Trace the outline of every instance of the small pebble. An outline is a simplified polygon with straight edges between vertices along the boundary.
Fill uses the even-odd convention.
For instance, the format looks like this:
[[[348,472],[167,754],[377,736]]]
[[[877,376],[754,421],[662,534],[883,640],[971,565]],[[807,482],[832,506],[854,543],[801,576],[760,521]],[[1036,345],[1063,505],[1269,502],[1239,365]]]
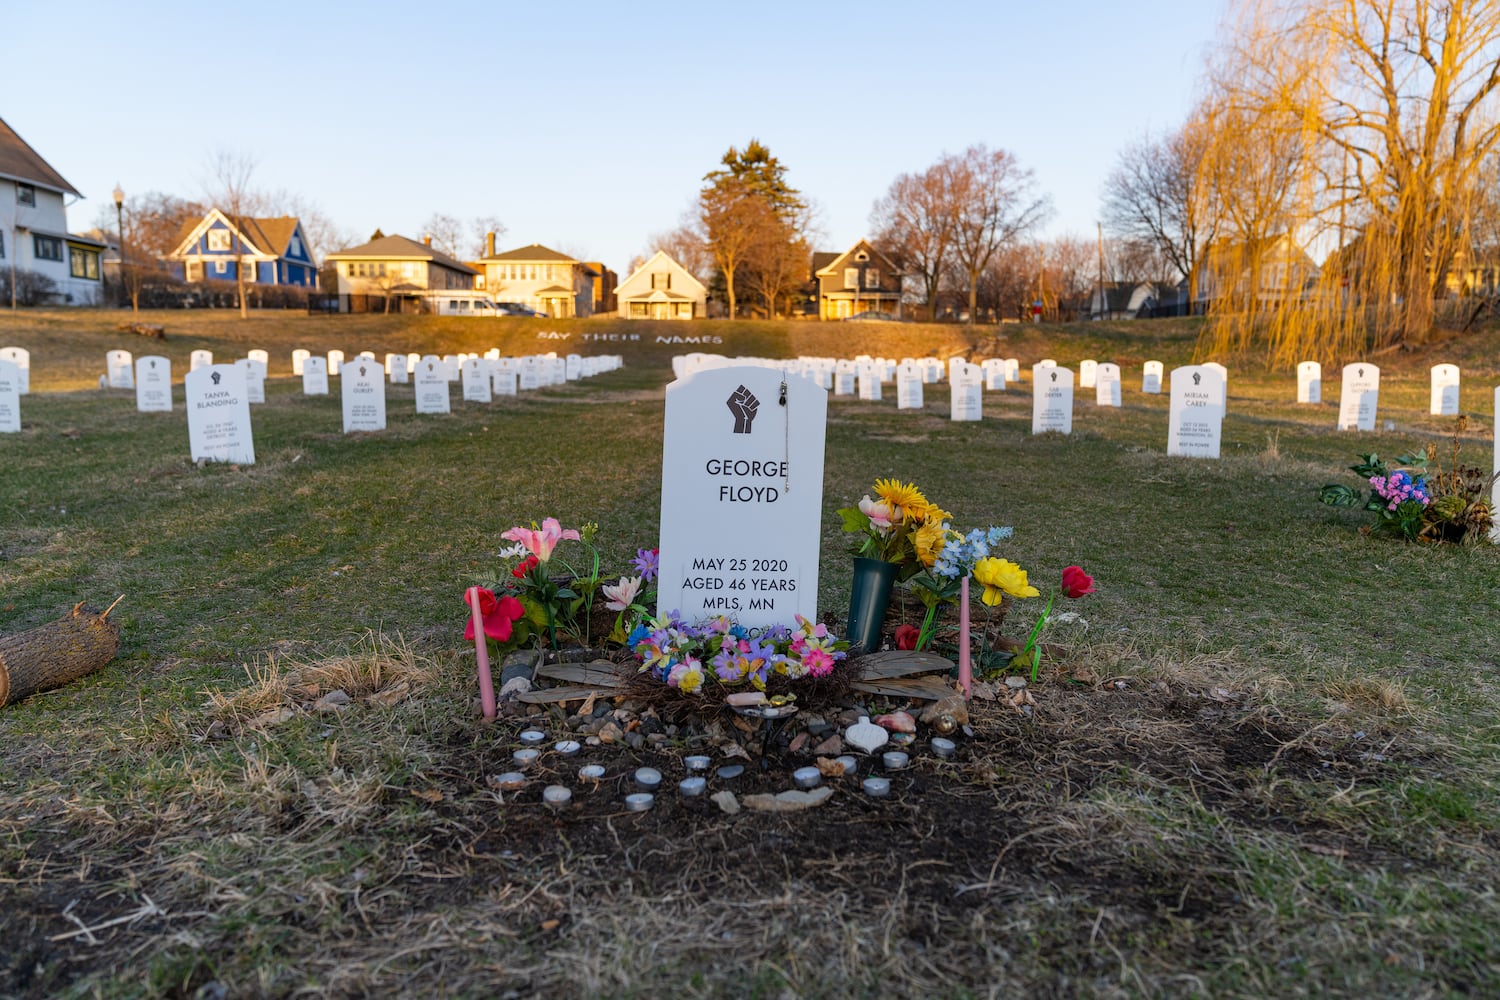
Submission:
[[[661,784],[662,778],[660,771],[649,767],[641,767],[636,770],[634,777],[637,784],[645,790],[654,790]]]
[[[523,747],[539,747],[546,739],[546,733],[535,730],[528,730],[519,733],[519,740]]]
[[[684,758],[684,764],[689,772],[707,771],[711,764],[711,758],[705,755],[691,755]]]
[[[873,798],[884,798],[889,796],[890,790],[890,783],[887,778],[872,776],[864,779],[862,787],[865,794]]]
[[[931,747],[933,751],[938,757],[946,759],[952,757],[956,750],[956,744],[952,740],[941,737],[936,737],[931,740]]]
[[[799,789],[811,789],[817,787],[821,782],[821,773],[817,767],[807,766],[796,769],[793,773],[793,781]]]
[[[725,780],[732,780],[741,776],[744,772],[744,766],[739,764],[721,766],[716,773],[719,778]]]
[[[563,740],[554,744],[554,750],[562,756],[569,757],[576,755],[581,750],[581,744],[574,740]]]
[[[580,779],[590,781],[597,781],[602,779],[606,773],[606,769],[603,765],[595,764],[587,764],[579,768],[578,775]]]
[[[694,776],[683,779],[679,784],[679,791],[683,797],[697,797],[702,795],[706,789],[706,779],[700,776]]]
[[[512,755],[513,763],[524,768],[534,763],[539,755],[538,749],[528,747],[517,750]]]
[[[897,770],[904,769],[909,764],[909,755],[901,751],[890,751],[882,754],[882,763],[885,769],[890,770]]]
[[[1008,676],[1005,680],[1006,687],[1012,690],[1019,690],[1027,687],[1027,682],[1026,678],[1018,676]]]
[[[570,802],[572,795],[571,790],[564,786],[558,785],[549,785],[543,791],[542,795],[544,803],[555,809],[563,807]]]
[[[631,811],[647,811],[653,806],[654,796],[651,792],[639,792],[630,794],[625,797],[626,808]]]

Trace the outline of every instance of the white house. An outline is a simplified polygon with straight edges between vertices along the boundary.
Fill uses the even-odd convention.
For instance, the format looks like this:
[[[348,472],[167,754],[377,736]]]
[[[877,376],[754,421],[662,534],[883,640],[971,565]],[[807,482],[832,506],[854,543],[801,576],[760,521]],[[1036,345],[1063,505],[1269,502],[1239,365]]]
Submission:
[[[106,244],[96,239],[68,234],[66,212],[69,197],[76,199],[83,197],[5,122],[0,119],[0,283],[5,305],[11,304],[13,291],[17,304],[41,304],[47,302],[96,304],[102,296],[100,258]]]
[[[586,317],[592,315],[594,298],[594,281],[599,275],[586,265],[564,254],[536,244],[498,254],[494,252],[494,234],[487,234],[485,257],[467,264],[480,274],[474,287],[484,290],[495,301],[518,303],[542,312],[553,318]]]
[[[619,285],[616,290],[620,317],[628,319],[688,319],[704,317],[707,295],[705,286],[666,252],[659,250]]]

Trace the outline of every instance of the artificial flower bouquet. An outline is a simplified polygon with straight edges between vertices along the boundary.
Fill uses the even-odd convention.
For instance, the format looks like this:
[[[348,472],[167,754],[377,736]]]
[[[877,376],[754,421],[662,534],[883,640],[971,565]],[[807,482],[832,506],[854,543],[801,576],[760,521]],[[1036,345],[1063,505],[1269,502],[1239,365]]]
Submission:
[[[846,656],[847,643],[837,639],[824,625],[812,623],[798,614],[795,627],[781,626],[749,630],[723,615],[700,624],[686,622],[674,613],[640,621],[625,640],[638,665],[638,671],[686,694],[703,694],[706,688],[733,688],[748,685],[762,692],[778,677],[791,681],[827,677]]]
[[[838,510],[844,531],[859,536],[853,552],[857,556],[877,559],[898,565],[898,579],[906,580],[933,564],[941,550],[950,513],[929,502],[915,483],[904,483],[896,479],[876,479],[873,488],[874,498],[867,494],[853,507]]]
[[[1496,477],[1478,468],[1464,465],[1458,458],[1459,445],[1455,440],[1445,468],[1435,446],[1394,459],[1394,468],[1374,453],[1360,456],[1360,462],[1349,469],[1369,485],[1367,494],[1341,484],[1325,485],[1319,492],[1319,501],[1333,506],[1360,507],[1375,514],[1375,523],[1360,530],[1376,535],[1392,535],[1415,541],[1473,544],[1490,541],[1493,526],[1492,491]]]

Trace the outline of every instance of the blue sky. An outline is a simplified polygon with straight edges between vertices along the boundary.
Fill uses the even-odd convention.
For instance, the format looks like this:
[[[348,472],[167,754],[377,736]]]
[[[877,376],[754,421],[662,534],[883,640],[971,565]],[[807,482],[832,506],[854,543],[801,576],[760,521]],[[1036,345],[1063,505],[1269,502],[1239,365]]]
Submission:
[[[788,167],[788,180],[821,206],[822,249],[844,249],[866,233],[872,206],[899,173],[917,171],[976,142],[1013,152],[1057,209],[1046,233],[1093,236],[1102,183],[1126,142],[1179,125],[1191,105],[1223,7],[1221,0],[1089,0],[820,4],[519,2],[399,3],[85,3],[62,6],[30,2],[5,11],[6,57],[0,60],[0,114],[88,199],[69,211],[73,229],[88,227],[115,185],[201,198],[214,149],[241,151],[256,159],[255,186],[297,192],[361,240],[377,227],[415,237],[430,214],[496,215],[507,225],[503,248],[538,242],[623,271],[654,234],[674,227],[725,150],[757,136]]]

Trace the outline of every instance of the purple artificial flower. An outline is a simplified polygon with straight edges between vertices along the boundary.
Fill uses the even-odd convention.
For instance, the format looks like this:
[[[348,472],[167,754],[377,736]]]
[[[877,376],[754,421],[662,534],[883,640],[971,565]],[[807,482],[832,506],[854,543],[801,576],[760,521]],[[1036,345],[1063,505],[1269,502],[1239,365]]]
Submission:
[[[636,557],[630,561],[632,566],[643,581],[650,582],[657,579],[659,571],[659,550],[655,548],[647,549],[643,548],[638,550]]]

